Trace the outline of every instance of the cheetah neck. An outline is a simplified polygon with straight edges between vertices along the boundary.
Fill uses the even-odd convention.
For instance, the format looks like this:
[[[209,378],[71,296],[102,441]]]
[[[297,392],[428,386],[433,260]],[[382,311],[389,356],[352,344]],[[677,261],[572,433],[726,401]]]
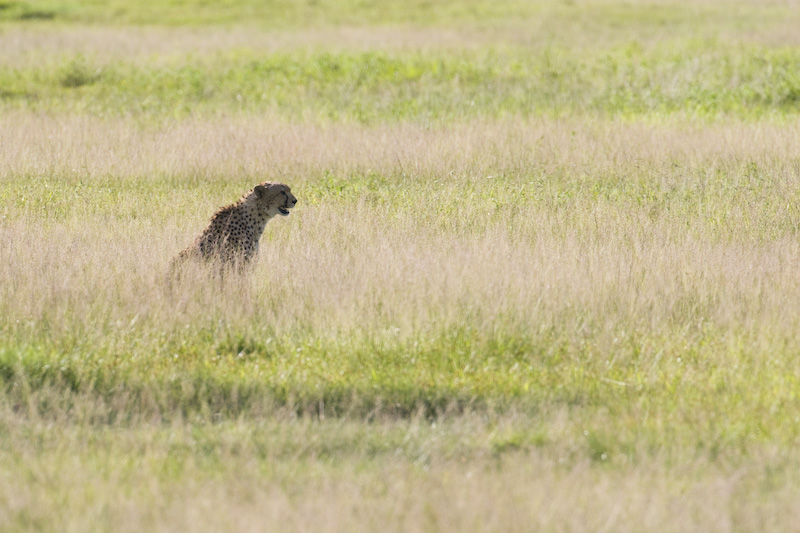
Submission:
[[[242,204],[254,221],[255,223],[253,230],[253,238],[257,243],[265,229],[266,225],[269,221],[271,217],[263,215],[254,204],[256,200],[251,197],[243,198]]]
[[[269,217],[264,217],[260,218],[257,218],[257,223],[254,229],[255,234],[254,237],[257,242],[259,240],[264,231],[266,226],[270,219]]]

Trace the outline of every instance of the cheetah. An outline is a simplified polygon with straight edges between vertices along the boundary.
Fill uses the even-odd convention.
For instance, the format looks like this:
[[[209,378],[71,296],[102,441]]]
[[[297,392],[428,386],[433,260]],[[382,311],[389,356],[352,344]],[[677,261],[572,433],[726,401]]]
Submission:
[[[222,267],[242,267],[251,262],[258,252],[260,238],[268,221],[277,215],[288,216],[297,202],[289,187],[282,183],[263,182],[241,197],[237,202],[221,208],[213,215],[207,228],[197,237],[192,245],[183,250],[173,262],[173,267],[190,259],[217,263]]]

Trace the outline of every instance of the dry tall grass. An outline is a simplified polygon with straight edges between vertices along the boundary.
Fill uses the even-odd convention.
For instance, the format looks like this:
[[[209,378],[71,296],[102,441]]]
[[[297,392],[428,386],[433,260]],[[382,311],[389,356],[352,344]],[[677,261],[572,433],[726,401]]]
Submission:
[[[300,322],[320,329],[394,325],[411,332],[432,323],[459,322],[463,309],[471,307],[484,323],[555,324],[566,309],[579,309],[623,329],[656,331],[688,315],[732,328],[761,325],[790,334],[795,324],[797,244],[794,239],[799,213],[791,200],[797,193],[798,125],[738,124],[712,126],[640,125],[550,121],[464,124],[434,129],[416,126],[377,127],[293,125],[258,120],[192,121],[149,130],[118,122],[25,116],[8,119],[0,148],[0,177],[7,182],[3,196],[4,305],[9,315],[36,318],[65,306],[60,316],[79,315],[94,302],[114,302],[113,309],[100,311],[122,320],[150,309],[162,325],[175,315],[152,293],[165,264],[206,222],[214,210],[265,178],[290,183],[302,199],[296,214],[268,224],[255,283],[269,296],[267,319],[280,327]],[[365,185],[370,176],[388,176],[385,192]],[[336,176],[338,192],[319,188],[325,175]]]
[[[6,25],[0,33],[0,66],[27,67],[81,54],[100,65],[120,60],[151,64],[192,55],[200,56],[246,49],[268,53],[304,50],[332,51],[355,50],[446,50],[475,51],[488,46],[540,48],[556,46],[579,50],[601,46],[625,45],[634,42],[644,45],[667,42],[679,36],[697,39],[719,39],[726,42],[762,44],[768,46],[793,46],[798,44],[797,15],[790,2],[779,1],[726,0],[655,2],[628,2],[620,6],[594,0],[585,0],[572,4],[545,2],[520,3],[520,15],[480,21],[443,15],[431,26],[402,22],[403,17],[391,23],[376,25],[354,18],[325,22],[324,10],[333,6],[322,6],[314,27],[308,27],[308,21],[299,18],[287,27],[278,25],[264,12],[260,18],[235,23],[233,27],[201,26],[113,26],[98,24],[76,24],[40,26]],[[641,15],[631,17],[632,10],[640,10]],[[398,13],[405,10],[396,6]]]
[[[540,410],[519,420],[486,412],[446,420],[443,434],[417,420],[385,422],[392,438],[352,426],[308,425],[294,433],[292,415],[273,410],[274,426],[246,419],[213,437],[180,422],[97,428],[91,410],[112,409],[81,397],[38,398],[54,411],[40,420],[23,406],[4,403],[0,425],[13,455],[0,459],[10,474],[0,481],[0,504],[19,525],[80,530],[97,521],[115,529],[258,529],[272,525],[286,529],[488,530],[747,530],[792,527],[797,480],[789,472],[796,463],[793,386],[800,295],[798,231],[798,123],[638,124],[589,120],[474,122],[435,127],[288,124],[272,117],[188,121],[143,127],[131,122],[24,114],[0,117],[0,332],[16,346],[44,345],[143,357],[196,330],[242,330],[262,334],[290,331],[300,345],[331,341],[406,346],[463,326],[487,335],[541,337],[544,359],[548,340],[574,358],[556,379],[603,367],[602,387],[649,392],[613,395],[617,404],[595,405],[560,400],[557,380]],[[300,202],[291,216],[269,222],[255,271],[240,284],[211,285],[200,274],[176,296],[162,282],[169,260],[202,228],[213,211],[264,178],[290,183]],[[339,371],[333,356],[309,362],[299,352],[268,363],[298,373],[319,362],[319,372]],[[541,424],[542,442],[514,439],[515,427]],[[259,435],[291,433],[284,441],[261,443]],[[594,443],[585,427],[613,440],[609,445]],[[547,373],[545,361],[530,368]],[[308,455],[293,451],[306,442]]]
[[[789,531],[797,528],[800,346],[800,246],[800,133],[794,81],[797,9],[785,0],[578,1],[488,3],[490,18],[473,3],[419,3],[433,21],[397,1],[394,11],[345,12],[339,2],[260,4],[255,17],[214,27],[214,4],[158,6],[176,27],[128,26],[94,5],[52,7],[55,21],[8,21],[37,2],[9,2],[0,25],[0,100],[0,458],[0,531],[280,530],[359,531]],[[288,58],[284,70],[330,52],[337,61],[371,73],[370,57],[432,57],[457,68],[455,77],[412,82],[419,95],[440,91],[419,113],[352,116],[335,77],[301,93],[315,101],[241,107],[235,97],[247,74],[250,59],[268,68],[273,54]],[[266,178],[290,184],[300,202],[290,217],[269,222],[253,273],[221,283],[197,268],[178,287],[165,279],[169,262],[204,226],[214,211]],[[187,67],[197,83],[229,63],[235,63],[218,84],[231,90],[140,109],[133,80],[189,82],[172,71]],[[536,57],[529,76],[548,76],[563,119],[537,118],[551,103],[520,99],[506,79],[526,57]],[[489,105],[463,114],[471,69],[477,63],[486,84],[475,88],[477,97],[505,88],[518,106]],[[402,97],[386,78],[356,104],[369,108]],[[617,100],[615,90],[651,95],[655,101]],[[131,3],[121,15],[148,21]],[[581,92],[587,80],[596,82],[596,92]],[[675,108],[657,103],[679,95]]]
[[[463,441],[491,439],[483,423],[463,418],[451,427],[431,428],[417,422],[401,425],[376,425],[365,431],[361,424],[284,421],[257,426],[225,425],[214,431],[215,438],[199,438],[190,427],[174,426],[168,431],[142,427],[136,432],[116,431],[90,437],[71,428],[34,430],[37,446],[15,449],[15,463],[0,458],[5,471],[32,480],[15,486],[12,479],[0,481],[0,500],[11,514],[25,512],[31,530],[196,531],[452,531],[675,531],[700,530],[713,532],[791,530],[798,517],[795,476],[773,476],[763,471],[764,464],[784,464],[780,451],[771,451],[734,470],[700,460],[676,465],[657,460],[648,463],[600,470],[588,461],[563,467],[539,453],[512,453],[496,458],[488,448],[466,449]],[[364,442],[375,443],[380,438],[397,444],[397,450],[375,458],[365,451]],[[329,448],[350,445],[353,452],[335,448],[339,460],[331,458]],[[771,487],[766,498],[751,498],[767,485]],[[332,442],[328,447],[320,442],[320,436]]]

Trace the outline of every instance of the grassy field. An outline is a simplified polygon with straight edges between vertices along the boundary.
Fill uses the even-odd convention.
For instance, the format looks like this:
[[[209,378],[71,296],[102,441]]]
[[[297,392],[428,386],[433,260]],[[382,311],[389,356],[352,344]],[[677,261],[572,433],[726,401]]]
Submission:
[[[0,529],[11,531],[376,531],[790,531],[798,521],[800,418],[800,75],[800,9],[785,1],[505,1],[128,2],[0,1]],[[268,224],[254,272],[221,284],[197,268],[178,289],[164,282],[169,262],[203,228],[212,213],[265,179],[288,183],[300,202],[291,215]]]

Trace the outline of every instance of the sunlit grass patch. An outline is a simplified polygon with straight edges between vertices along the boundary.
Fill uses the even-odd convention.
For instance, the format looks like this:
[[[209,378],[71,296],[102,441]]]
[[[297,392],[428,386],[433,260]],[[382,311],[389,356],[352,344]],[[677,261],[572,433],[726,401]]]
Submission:
[[[373,122],[444,121],[484,118],[584,115],[658,118],[673,115],[707,118],[781,116],[794,112],[800,91],[800,82],[795,75],[800,57],[790,48],[777,50],[754,46],[735,46],[716,41],[689,41],[646,50],[634,44],[606,49],[581,50],[553,47],[538,50],[504,49],[465,53],[450,52],[397,54],[385,52],[281,53],[262,55],[249,51],[231,52],[200,59],[184,58],[153,66],[119,62],[98,64],[83,55],[0,71],[2,105],[7,109],[24,108],[50,112],[79,112],[93,115],[136,116],[150,121],[194,115],[275,113],[292,120]]]

